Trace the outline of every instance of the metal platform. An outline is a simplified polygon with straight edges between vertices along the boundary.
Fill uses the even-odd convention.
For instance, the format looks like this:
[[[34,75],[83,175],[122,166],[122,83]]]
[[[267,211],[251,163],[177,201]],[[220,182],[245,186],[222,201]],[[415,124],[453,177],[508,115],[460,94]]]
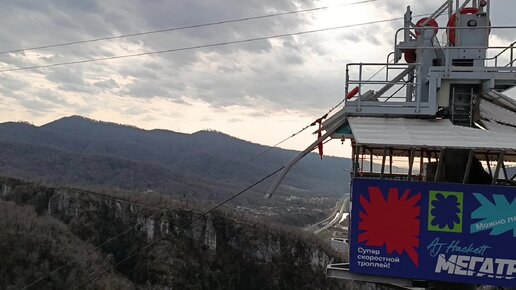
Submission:
[[[328,265],[326,269],[326,273],[327,277],[348,280],[363,281],[372,283],[387,284],[394,286],[400,289],[423,289],[428,288],[429,285],[427,281],[413,280],[379,276],[365,275],[358,274],[349,272],[349,263],[340,263],[336,264],[332,264]]]
[[[346,66],[345,105],[341,110],[326,120],[318,131],[318,139],[285,166],[267,192],[266,197],[270,198],[291,168],[306,155],[330,138],[351,140],[352,169],[350,173],[353,181],[363,180],[362,187],[351,185],[354,208],[359,210],[361,194],[368,194],[369,185],[408,188],[407,184],[430,193],[429,181],[446,187],[443,192],[474,190],[470,185],[497,186],[497,194],[511,194],[516,183],[506,166],[506,162],[516,162],[516,101],[500,93],[516,86],[516,56],[514,52],[515,43],[495,47],[489,46],[489,33],[498,29],[516,29],[516,26],[492,27],[490,17],[491,0],[446,0],[431,16],[414,20],[409,6],[404,15],[404,26],[397,31],[394,40],[394,52],[390,53],[385,63],[351,63]],[[362,216],[360,210],[351,217],[349,246],[344,235],[331,239],[331,247],[344,254],[348,252],[348,261],[353,262],[350,273],[350,263],[332,264],[325,269],[328,277],[349,280],[394,285],[400,289],[428,288],[430,283],[438,289],[475,289],[475,284],[487,284],[507,287],[515,285],[490,277],[461,277],[461,274],[448,272],[448,276],[435,276],[435,268],[427,261],[439,259],[434,256],[426,260],[424,265],[418,264],[417,258],[387,250],[390,246],[379,242],[369,244],[357,236]],[[357,246],[373,251],[385,250],[380,258],[404,259],[392,268],[381,265],[360,265]],[[450,232],[429,230],[419,225],[419,230],[424,230],[439,238],[449,237]],[[385,229],[383,222],[386,217],[396,215],[391,212],[380,218],[375,228]],[[404,221],[390,220],[386,222],[399,225],[400,233],[405,233]],[[338,214],[321,229],[336,225],[340,219]],[[475,240],[471,233],[461,232],[452,235]],[[469,214],[478,206],[474,200],[463,198],[469,202]],[[438,16],[448,16],[447,25],[440,26]],[[503,242],[490,240],[496,249],[504,249]],[[427,200],[421,203],[429,213],[429,194],[425,194]],[[495,252],[492,257],[505,259],[506,254]],[[398,198],[398,191],[388,192],[389,198]],[[417,246],[423,249],[432,242],[426,239],[425,246]],[[409,168],[396,168],[402,162]],[[378,236],[390,236],[380,230]],[[506,258],[516,260],[513,253]],[[370,207],[371,211],[377,213],[379,209]],[[505,192],[500,193],[502,186],[506,186]],[[412,280],[416,278],[435,281]],[[439,37],[441,31],[446,40]]]

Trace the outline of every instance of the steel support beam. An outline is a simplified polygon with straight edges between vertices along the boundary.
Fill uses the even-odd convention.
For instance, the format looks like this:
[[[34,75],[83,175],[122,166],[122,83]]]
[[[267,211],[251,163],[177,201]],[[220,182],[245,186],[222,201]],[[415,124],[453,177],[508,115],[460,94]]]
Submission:
[[[474,151],[470,149],[468,159],[465,171],[463,180],[463,184],[466,184],[469,178],[471,170],[472,163],[474,155]]]

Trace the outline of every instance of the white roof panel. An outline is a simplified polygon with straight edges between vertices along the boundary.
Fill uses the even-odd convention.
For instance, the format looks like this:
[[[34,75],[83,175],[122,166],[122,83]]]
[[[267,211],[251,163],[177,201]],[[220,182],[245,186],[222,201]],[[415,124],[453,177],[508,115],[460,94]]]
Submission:
[[[516,126],[516,112],[511,111],[504,108],[493,103],[481,99],[480,106],[480,114],[481,118],[486,119],[491,121],[495,121]]]
[[[505,95],[499,92],[492,90],[494,91],[486,92],[481,94],[482,99],[486,100],[511,111],[516,112],[516,100]]]
[[[494,131],[504,133],[511,134],[516,136],[516,127],[510,126],[508,126],[495,122],[488,121],[484,120],[483,122],[482,120],[482,124],[487,130]]]
[[[466,149],[502,150],[514,153],[516,150],[516,135],[508,133],[483,130],[453,125],[449,120],[431,120],[417,119],[395,118],[355,117],[348,117],[348,122],[353,133],[354,138],[358,144],[364,145],[408,147],[444,147]]]

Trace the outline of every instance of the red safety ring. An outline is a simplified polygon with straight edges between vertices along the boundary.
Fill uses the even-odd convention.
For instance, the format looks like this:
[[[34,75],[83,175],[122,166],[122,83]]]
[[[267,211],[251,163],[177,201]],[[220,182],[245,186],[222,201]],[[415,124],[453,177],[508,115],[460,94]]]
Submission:
[[[430,19],[425,17],[416,22],[416,27],[418,27],[422,27],[424,22],[428,21],[426,25],[426,26],[435,27],[434,32],[434,37],[438,32],[438,22],[434,19]],[[417,61],[417,57],[416,50],[414,49],[409,49],[404,51],[404,58],[407,64],[408,63],[414,63]],[[418,36],[420,36],[422,32],[422,29],[418,29],[416,28],[414,33]]]
[[[416,50],[414,49],[406,49],[404,53],[404,58],[407,64],[408,63],[415,63],[417,61],[417,57]]]
[[[435,27],[434,32],[434,37],[438,32],[438,27],[439,27],[438,23],[435,19],[431,19],[424,17],[426,18],[423,18],[418,21],[417,20],[416,27],[418,27],[422,27],[424,22],[426,22],[428,19],[428,23],[426,25],[426,26]],[[417,36],[421,35],[422,31],[421,29],[417,29],[417,28],[415,29],[415,33]]]
[[[456,21],[457,16],[455,12],[450,18],[447,24],[447,26],[449,29],[449,42],[453,45],[455,45],[456,41],[456,29],[455,31]],[[467,8],[463,8],[460,12],[462,14],[477,14],[481,11],[477,8],[473,7],[465,7]]]

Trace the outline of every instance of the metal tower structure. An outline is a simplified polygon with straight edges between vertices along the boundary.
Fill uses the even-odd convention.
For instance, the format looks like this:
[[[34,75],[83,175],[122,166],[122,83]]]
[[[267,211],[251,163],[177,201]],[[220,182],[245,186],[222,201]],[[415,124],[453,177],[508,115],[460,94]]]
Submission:
[[[351,140],[352,148],[350,238],[331,242],[340,250],[347,249],[349,263],[328,266],[327,275],[336,278],[396,284],[408,287],[424,286],[439,289],[476,289],[471,285],[482,284],[516,287],[516,251],[513,247],[516,241],[516,176],[510,176],[506,164],[516,161],[516,101],[502,93],[516,86],[516,72],[514,50],[516,41],[505,46],[489,46],[491,32],[516,28],[491,26],[491,0],[446,0],[430,17],[414,20],[409,6],[404,15],[404,26],[395,32],[393,52],[389,53],[385,63],[349,63],[346,68],[346,99],[344,108],[324,122],[318,139],[285,167],[267,193],[267,198],[272,195],[288,172],[298,161],[328,138]],[[448,17],[445,25],[439,25],[439,17]]]

